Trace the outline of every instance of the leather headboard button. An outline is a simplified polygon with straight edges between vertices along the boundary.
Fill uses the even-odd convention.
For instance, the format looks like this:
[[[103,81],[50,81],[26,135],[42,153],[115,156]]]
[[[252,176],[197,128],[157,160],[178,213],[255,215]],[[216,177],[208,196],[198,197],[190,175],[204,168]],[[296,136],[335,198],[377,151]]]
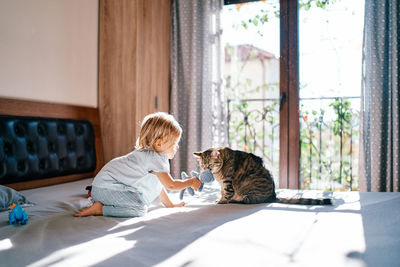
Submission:
[[[68,152],[72,152],[75,151],[75,146],[76,148],[75,143],[71,142],[68,142],[67,145],[67,150]]]
[[[57,124],[57,131],[58,135],[65,135],[66,133],[66,125],[64,123],[61,123]]]
[[[39,162],[39,169],[40,171],[44,171],[48,169],[49,167],[49,163],[47,159],[40,159]]]
[[[75,127],[75,131],[76,135],[80,136],[84,134],[84,127],[82,125],[78,124],[76,124]]]
[[[20,174],[24,174],[26,173],[28,169],[28,165],[26,161],[24,160],[20,160],[22,161],[18,161],[17,165],[17,169]]]
[[[37,126],[37,131],[40,136],[46,136],[47,134],[47,128],[43,123],[39,123]]]
[[[66,158],[61,158],[60,157],[59,162],[58,164],[61,171],[65,169],[67,166],[67,162]]]
[[[11,156],[15,153],[13,153],[13,148],[12,143],[8,141],[4,141],[3,146],[3,152],[4,152],[6,156]]]
[[[27,150],[29,154],[35,154],[36,152],[36,147],[34,143],[30,141],[28,141],[27,144]]]
[[[78,168],[84,168],[86,164],[86,158],[83,156],[79,157],[77,160],[77,164]]]
[[[48,145],[48,150],[51,154],[52,153],[56,152],[56,147],[55,143],[51,142],[49,142]]]
[[[14,125],[14,131],[16,136],[21,137],[25,137],[26,135],[26,127],[24,123],[17,121]]]
[[[68,165],[70,168],[77,169],[77,157],[75,152],[71,152],[69,153],[68,154]]]

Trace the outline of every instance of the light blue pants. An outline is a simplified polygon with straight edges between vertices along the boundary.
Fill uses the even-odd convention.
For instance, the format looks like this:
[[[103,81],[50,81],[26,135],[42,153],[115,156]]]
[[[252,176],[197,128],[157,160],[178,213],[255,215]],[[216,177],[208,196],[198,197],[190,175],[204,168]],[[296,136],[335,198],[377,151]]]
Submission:
[[[103,216],[116,217],[136,217],[145,215],[147,212],[147,207],[142,200],[139,193],[130,191],[120,191],[101,188],[93,186],[91,195],[94,201],[100,201],[103,205]]]

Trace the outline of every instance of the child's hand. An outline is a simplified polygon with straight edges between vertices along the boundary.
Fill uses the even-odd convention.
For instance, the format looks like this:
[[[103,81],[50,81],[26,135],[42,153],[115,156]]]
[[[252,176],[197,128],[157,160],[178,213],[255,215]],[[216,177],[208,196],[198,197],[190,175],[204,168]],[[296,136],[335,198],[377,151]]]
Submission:
[[[195,177],[194,177],[192,178],[191,179],[192,183],[191,188],[195,189],[193,190],[198,190],[201,185],[202,184],[200,180]]]

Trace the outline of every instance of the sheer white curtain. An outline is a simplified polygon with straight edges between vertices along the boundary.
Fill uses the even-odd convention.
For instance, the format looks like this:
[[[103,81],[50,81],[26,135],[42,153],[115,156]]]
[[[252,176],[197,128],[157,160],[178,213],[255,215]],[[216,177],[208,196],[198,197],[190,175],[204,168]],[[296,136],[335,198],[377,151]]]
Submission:
[[[183,127],[183,133],[179,150],[172,162],[172,173],[175,177],[179,177],[180,172],[198,169],[198,165],[192,153],[206,149],[210,147],[225,145],[227,141],[227,136],[225,100],[222,87],[222,63],[223,57],[221,44],[220,15],[223,5],[223,0],[173,0],[172,5],[171,48],[171,112]]]

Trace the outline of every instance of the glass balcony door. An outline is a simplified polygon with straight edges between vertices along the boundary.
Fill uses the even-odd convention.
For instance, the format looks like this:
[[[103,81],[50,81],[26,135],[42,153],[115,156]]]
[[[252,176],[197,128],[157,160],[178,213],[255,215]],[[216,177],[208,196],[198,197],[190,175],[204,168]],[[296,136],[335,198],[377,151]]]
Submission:
[[[300,187],[304,189],[345,190],[358,190],[358,156],[360,100],[361,86],[363,24],[364,20],[364,0],[353,0],[349,1],[335,1],[322,8],[315,5],[299,9],[299,22],[300,104],[300,136],[301,144],[300,167]]]
[[[237,3],[225,6],[222,18],[225,55],[225,67],[224,71],[228,110],[229,145],[233,148],[247,151],[263,157],[265,164],[274,174],[276,185],[281,188],[292,188],[342,190],[358,190],[358,126],[361,77],[361,52],[363,25],[363,0],[335,1],[299,0],[253,1],[246,3],[240,0],[225,0],[225,3]]]

